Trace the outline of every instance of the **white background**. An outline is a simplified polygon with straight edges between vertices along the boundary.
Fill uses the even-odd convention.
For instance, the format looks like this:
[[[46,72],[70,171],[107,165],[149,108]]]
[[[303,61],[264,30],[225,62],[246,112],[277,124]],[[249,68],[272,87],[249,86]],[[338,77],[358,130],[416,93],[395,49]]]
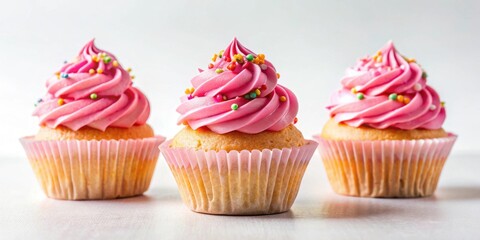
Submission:
[[[330,94],[337,89],[344,70],[362,56],[373,53],[392,38],[401,54],[415,58],[428,72],[429,82],[446,102],[447,118],[444,128],[460,135],[454,151],[472,152],[478,150],[480,102],[480,47],[480,1],[307,1],[134,1],[84,1],[27,0],[1,1],[0,9],[0,108],[1,156],[25,156],[17,138],[34,134],[38,128],[36,119],[31,116],[34,102],[45,93],[44,81],[60,68],[64,60],[73,58],[87,41],[95,36],[97,46],[115,54],[123,65],[132,67],[136,76],[135,85],[142,89],[150,99],[152,110],[149,122],[159,134],[171,137],[181,128],[176,125],[177,114],[175,110],[178,100],[196,72],[197,67],[206,67],[212,54],[222,49],[236,36],[247,47],[258,53],[264,53],[281,74],[280,83],[292,89],[298,96],[300,103],[298,126],[307,138],[319,132],[328,115],[324,107],[328,102]]]

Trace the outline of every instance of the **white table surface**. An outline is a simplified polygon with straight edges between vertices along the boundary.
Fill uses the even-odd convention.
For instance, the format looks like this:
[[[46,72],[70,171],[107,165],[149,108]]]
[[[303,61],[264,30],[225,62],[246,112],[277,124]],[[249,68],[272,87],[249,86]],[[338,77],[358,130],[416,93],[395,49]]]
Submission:
[[[182,203],[173,178],[163,158],[159,160],[150,190],[140,197],[107,201],[63,201],[48,199],[43,194],[26,159],[0,158],[0,239],[197,239],[386,239],[480,239],[480,155],[452,154],[446,164],[435,197],[412,199],[373,199],[348,197],[336,195],[330,188],[318,153],[316,153],[306,172],[297,200],[289,212],[276,215],[249,217],[216,216],[194,213],[187,209]]]

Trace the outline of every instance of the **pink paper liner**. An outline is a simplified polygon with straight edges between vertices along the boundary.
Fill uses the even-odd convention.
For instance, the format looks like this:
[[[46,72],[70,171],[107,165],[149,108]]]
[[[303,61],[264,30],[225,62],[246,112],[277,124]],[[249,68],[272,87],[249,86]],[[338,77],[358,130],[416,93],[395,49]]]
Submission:
[[[69,200],[111,199],[139,195],[148,189],[159,154],[158,146],[166,139],[162,135],[149,138],[121,140],[36,140],[31,136],[20,139],[34,172],[46,195],[51,198]]]
[[[189,148],[170,148],[170,141],[163,143],[160,148],[175,178],[184,203],[193,211],[212,214],[235,215],[254,215],[278,213],[288,211],[296,198],[303,175],[308,164],[318,145],[315,141],[307,140],[306,144],[300,147],[277,149],[230,151],[206,151]]]
[[[432,195],[436,188],[444,164],[458,136],[450,133],[448,137],[431,139],[413,140],[356,141],[352,140],[327,140],[318,135],[313,137],[319,142],[319,149],[331,186],[335,192],[345,195],[367,197],[423,197]]]

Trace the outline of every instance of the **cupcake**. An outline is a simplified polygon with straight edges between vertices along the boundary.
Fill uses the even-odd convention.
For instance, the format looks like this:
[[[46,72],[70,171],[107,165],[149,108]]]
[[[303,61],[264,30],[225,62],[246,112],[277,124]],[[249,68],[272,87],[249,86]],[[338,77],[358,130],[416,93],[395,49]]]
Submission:
[[[264,54],[255,54],[234,39],[225,49],[214,55],[207,69],[203,70],[191,80],[192,87],[188,88],[177,111],[180,115],[178,123],[186,125],[174,138],[163,143],[160,148],[174,176],[184,202],[191,210],[202,213],[232,215],[252,215],[281,213],[289,210],[297,195],[304,172],[318,144],[313,141],[305,140],[302,134],[295,126],[298,104],[296,96],[287,88],[277,84],[279,76],[274,67],[266,58]]]
[[[368,56],[359,60],[354,67],[348,68],[345,76],[341,81],[342,88],[334,93],[327,108],[331,118],[325,125],[321,134],[316,137],[319,142],[319,149],[330,182],[335,192],[345,195],[367,197],[423,197],[432,195],[435,190],[444,164],[456,139],[455,135],[447,132],[442,128],[446,115],[444,104],[435,90],[427,84],[427,74],[414,59],[403,56],[397,52],[392,42],[388,43],[372,57]]]
[[[158,146],[164,141],[163,137],[155,136],[153,130],[146,122],[150,113],[149,101],[140,90],[132,86],[133,77],[120,64],[115,56],[109,52],[98,49],[92,40],[86,44],[75,59],[71,62],[66,62],[46,83],[47,93],[36,105],[33,115],[39,118],[40,128],[37,134],[20,139],[37,178],[46,195],[51,198],[70,200],[108,199],[140,195],[148,189],[159,154]]]

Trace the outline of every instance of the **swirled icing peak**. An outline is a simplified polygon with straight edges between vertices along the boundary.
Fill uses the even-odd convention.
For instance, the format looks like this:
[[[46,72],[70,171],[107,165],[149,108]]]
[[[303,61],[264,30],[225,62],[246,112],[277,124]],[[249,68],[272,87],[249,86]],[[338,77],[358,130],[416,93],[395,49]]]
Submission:
[[[407,58],[398,53],[391,40],[373,56],[368,56],[359,60],[353,67],[347,69],[345,77],[341,80],[342,88],[333,94],[331,98],[331,103],[327,108],[332,116],[337,122],[347,124],[354,127],[358,127],[364,125],[379,129],[394,128],[407,130],[416,129],[437,129],[441,128],[446,116],[444,105],[436,91],[427,84],[427,76],[415,59]]]
[[[215,132],[221,134],[236,131],[253,134],[267,130],[272,131],[280,131],[296,120],[296,115],[298,111],[298,104],[296,96],[287,88],[276,83],[280,76],[276,71],[274,66],[266,59],[264,54],[256,54],[239,43],[236,38],[225,49],[213,55],[212,60],[207,69],[203,70],[191,80],[192,87],[186,90],[186,95],[181,98],[181,103],[177,110],[181,115],[178,121],[179,124],[184,123],[195,129],[206,127]]]
[[[47,90],[46,96],[39,101],[33,114],[39,117],[40,124],[52,128],[62,125],[75,131],[86,126],[104,131],[108,127],[115,127],[128,128],[132,126],[145,124],[150,112],[149,102],[143,93],[132,85],[132,77],[120,64],[114,55],[106,51],[98,49],[94,44],[94,40],[90,40],[82,49],[76,58],[71,62],[65,63],[58,72],[48,79],[46,84]]]

